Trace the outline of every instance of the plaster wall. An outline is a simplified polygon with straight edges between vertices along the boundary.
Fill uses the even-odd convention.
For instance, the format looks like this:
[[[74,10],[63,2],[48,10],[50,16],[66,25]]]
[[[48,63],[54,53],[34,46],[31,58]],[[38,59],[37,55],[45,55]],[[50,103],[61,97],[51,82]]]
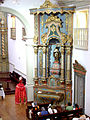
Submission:
[[[89,93],[90,89],[90,85],[89,87],[90,83],[90,21],[89,23],[90,19],[90,9],[89,7],[89,11],[88,26],[88,50],[77,49],[73,48],[73,62],[74,64],[76,59],[84,68],[85,68],[87,72],[86,71],[85,84],[85,113],[90,116],[90,94]],[[72,79],[73,77],[72,83],[73,87],[72,85],[72,92],[74,93],[74,88],[73,90],[74,86],[73,88],[74,84],[74,70],[72,73]],[[72,100],[74,100],[74,95],[73,93],[72,96]],[[74,26],[75,28],[75,24],[74,22]]]
[[[11,73],[13,70],[19,73],[23,76],[26,77],[26,53],[25,48],[26,50],[25,46],[25,43],[22,39],[22,28],[23,26],[21,22],[17,17],[16,20],[16,40],[11,39],[11,35],[10,28],[12,28],[12,21],[10,13],[8,16],[8,49],[9,61],[9,65],[11,66],[9,66]]]

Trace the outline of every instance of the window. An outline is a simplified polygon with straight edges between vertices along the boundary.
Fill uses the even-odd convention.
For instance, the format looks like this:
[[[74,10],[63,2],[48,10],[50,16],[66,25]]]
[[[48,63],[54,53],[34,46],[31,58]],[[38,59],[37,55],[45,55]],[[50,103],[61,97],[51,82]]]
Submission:
[[[12,24],[11,33],[11,39],[16,40],[16,23],[15,16],[11,16],[12,20]]]
[[[81,49],[88,50],[88,9],[83,9],[85,10],[80,10],[76,11],[76,13],[74,15],[74,47],[77,48]]]

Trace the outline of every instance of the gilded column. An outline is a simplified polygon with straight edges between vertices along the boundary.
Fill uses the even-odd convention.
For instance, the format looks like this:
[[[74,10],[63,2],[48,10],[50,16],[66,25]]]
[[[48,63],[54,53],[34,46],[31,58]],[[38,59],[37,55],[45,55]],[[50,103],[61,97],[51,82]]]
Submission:
[[[67,75],[66,84],[70,84],[71,83],[71,79],[70,81],[71,78],[70,77],[70,63],[71,65],[70,61],[70,57],[71,51],[70,47],[68,48],[67,49]]]
[[[35,85],[38,85],[38,78],[36,77],[38,77],[37,64],[37,59],[38,55],[37,57],[38,51],[38,47],[36,46],[34,46],[34,52],[35,56],[34,63],[34,69],[35,73],[34,78]]]
[[[45,86],[46,84],[46,58],[45,60],[46,54],[46,46],[43,46],[43,80],[42,81]]]
[[[61,49],[61,83],[65,82],[64,81],[64,46],[62,46]]]
[[[4,39],[5,35],[4,31],[2,31],[2,58],[5,58],[5,43]]]

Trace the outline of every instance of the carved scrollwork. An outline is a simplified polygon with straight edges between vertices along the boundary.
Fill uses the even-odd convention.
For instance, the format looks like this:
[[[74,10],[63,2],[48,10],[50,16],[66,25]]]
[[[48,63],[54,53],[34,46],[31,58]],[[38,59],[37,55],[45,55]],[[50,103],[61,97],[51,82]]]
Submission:
[[[34,47],[34,53],[37,54],[38,52],[38,48],[36,47]]]
[[[71,49],[69,48],[71,47],[67,48],[67,55],[70,55],[71,53]]]
[[[45,55],[46,51],[46,47],[43,47],[43,52]]]
[[[33,42],[36,44],[38,43],[38,36],[34,36]]]
[[[39,59],[40,59],[39,64],[40,67],[39,70],[40,75],[42,76],[42,73],[43,69],[42,71],[43,65],[43,60],[42,62],[43,58],[43,54],[44,53],[40,52]]]
[[[53,33],[53,35],[56,30],[56,27],[54,25],[50,27],[50,29]]]
[[[64,54],[64,47],[61,47],[61,54]]]
[[[65,44],[67,41],[67,35],[65,33],[61,33],[61,36],[62,44]]]
[[[47,33],[44,33],[43,35],[42,33],[41,40],[43,43],[44,45],[46,43],[47,39]]]
[[[71,35],[67,35],[67,42],[72,44],[73,40],[72,36]]]
[[[53,22],[58,23],[59,26],[62,27],[62,23],[61,19],[56,16],[52,15],[50,16],[49,16],[45,23],[47,23],[45,24],[55,21]]]
[[[50,0],[45,0],[44,4],[39,7],[42,8],[57,8],[58,6],[51,3]]]

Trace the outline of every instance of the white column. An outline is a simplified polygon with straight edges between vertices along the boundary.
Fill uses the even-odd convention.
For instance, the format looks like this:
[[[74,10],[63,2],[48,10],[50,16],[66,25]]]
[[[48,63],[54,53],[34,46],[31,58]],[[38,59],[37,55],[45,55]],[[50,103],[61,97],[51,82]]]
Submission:
[[[31,38],[32,39],[27,39],[26,44],[26,84],[27,98],[28,101],[33,101],[34,97],[33,98],[34,93],[33,95],[33,89],[34,83],[33,83],[34,69],[34,50],[32,44],[33,46],[33,39]]]

